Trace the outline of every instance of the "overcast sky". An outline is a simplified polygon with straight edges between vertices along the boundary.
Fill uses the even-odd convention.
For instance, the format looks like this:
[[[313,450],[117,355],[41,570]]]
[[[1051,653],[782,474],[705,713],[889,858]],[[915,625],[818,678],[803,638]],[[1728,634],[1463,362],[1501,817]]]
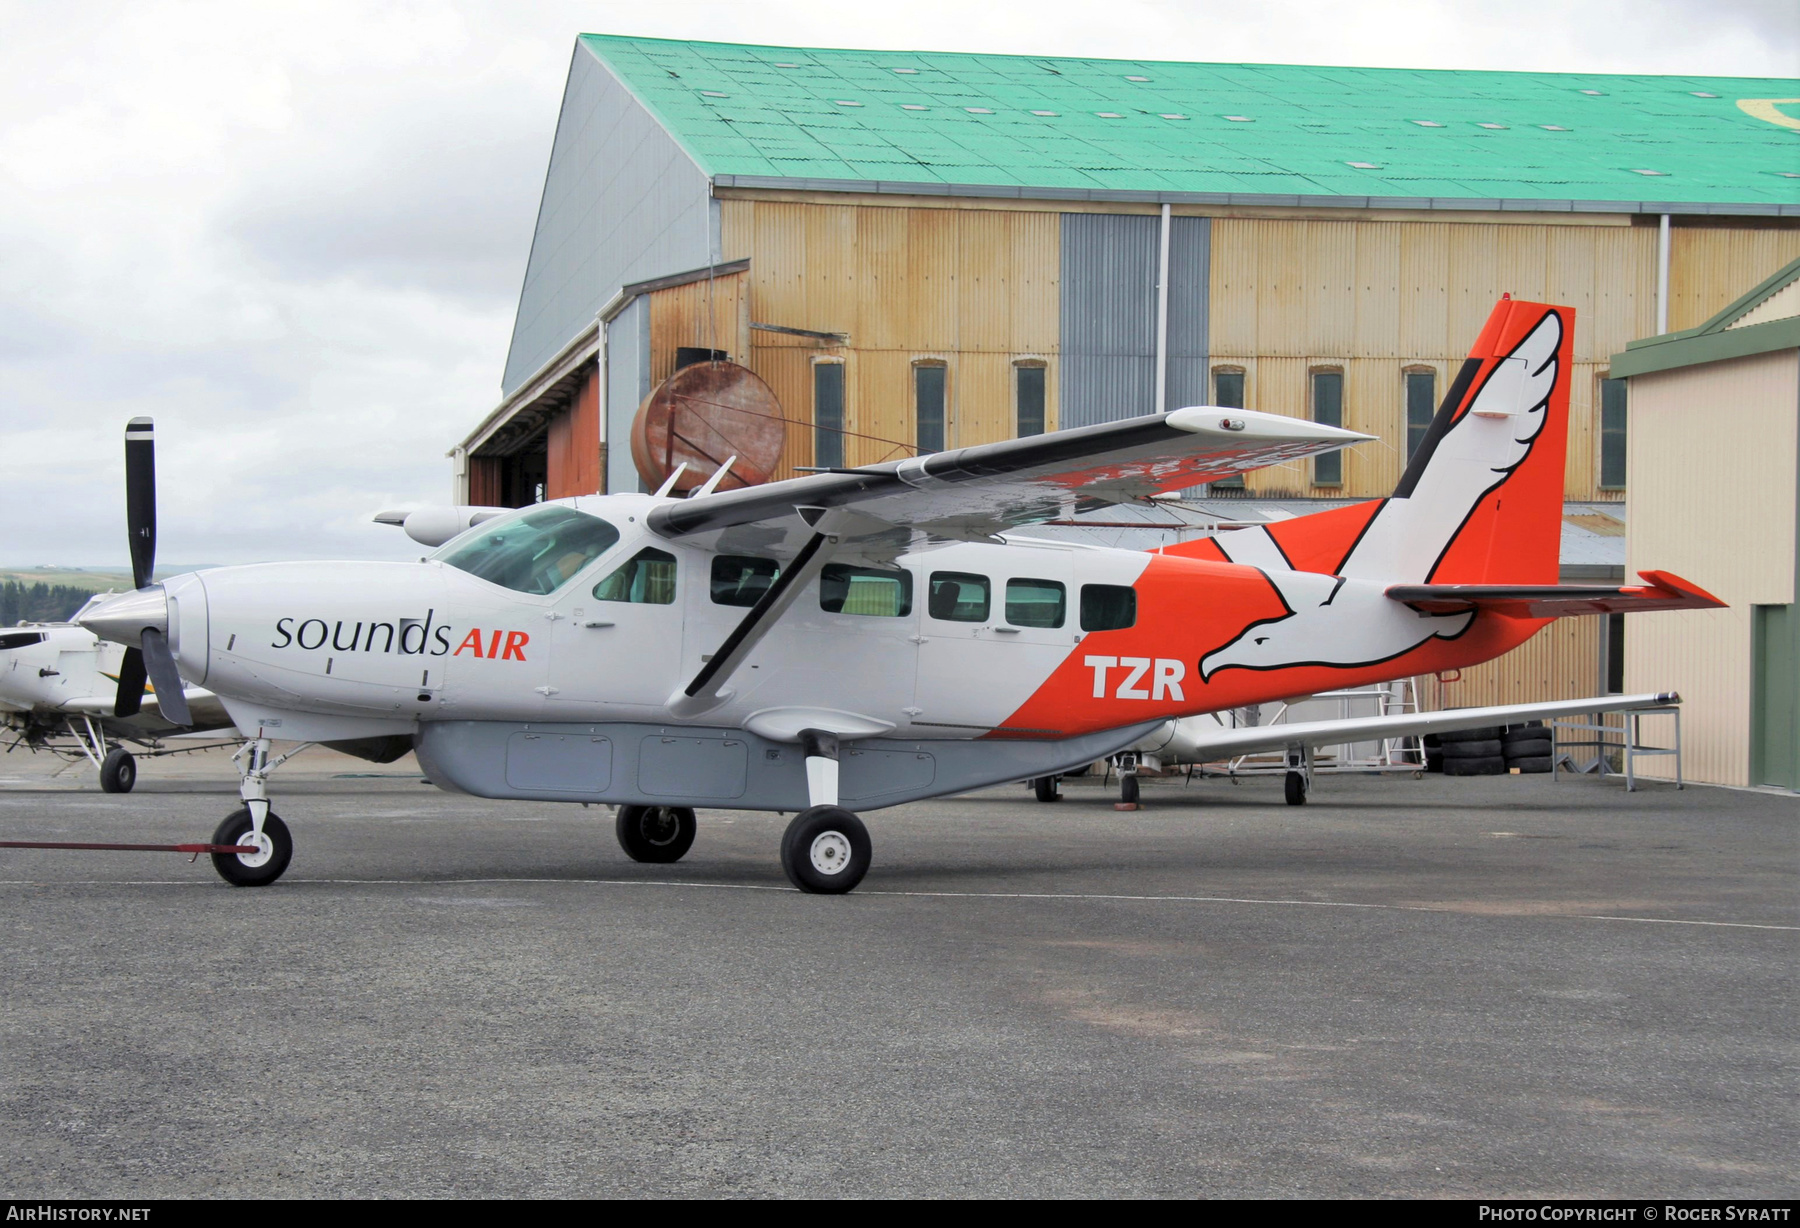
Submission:
[[[0,565],[117,565],[125,562],[121,436],[128,417],[154,415],[160,454],[160,560],[175,564],[297,557],[405,557],[415,550],[396,530],[366,523],[377,509],[449,499],[448,448],[494,405],[572,43],[579,31],[769,43],[1226,61],[1800,76],[1800,0],[1341,0],[1333,4],[1272,0],[916,0],[884,5],[801,0],[398,3],[56,3],[0,0],[0,506]]]

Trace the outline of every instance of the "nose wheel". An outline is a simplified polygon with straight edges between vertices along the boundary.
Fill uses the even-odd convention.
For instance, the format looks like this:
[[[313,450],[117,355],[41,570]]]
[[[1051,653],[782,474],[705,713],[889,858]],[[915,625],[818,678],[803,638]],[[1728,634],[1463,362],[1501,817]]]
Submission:
[[[102,763],[99,778],[102,791],[109,793],[129,793],[135,784],[137,769],[135,759],[128,751],[121,747],[115,747],[106,756]]]
[[[268,812],[258,832],[247,805],[231,813],[214,832],[213,843],[217,845],[254,847],[253,853],[213,853],[211,857],[215,869],[227,882],[240,887],[266,886],[280,877],[288,866],[293,850],[292,840],[285,823],[272,812]]]

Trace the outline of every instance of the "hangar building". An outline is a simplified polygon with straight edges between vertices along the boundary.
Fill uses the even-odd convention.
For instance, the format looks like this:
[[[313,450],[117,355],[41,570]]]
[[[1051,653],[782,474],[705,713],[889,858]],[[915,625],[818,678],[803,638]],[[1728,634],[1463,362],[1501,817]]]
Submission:
[[[1246,489],[1210,491],[1250,521],[1389,492],[1494,301],[1505,291],[1578,308],[1564,562],[1585,578],[1621,574],[1627,472],[1624,388],[1608,365],[1633,339],[1700,326],[1743,290],[1800,254],[1800,185],[1793,80],[1370,69],[811,49],[582,35],[575,44],[497,407],[454,450],[457,501],[501,505],[639,484],[625,440],[636,405],[679,364],[722,351],[770,384],[790,421],[786,465],[852,464],[1206,402],[1331,420],[1382,438],[1342,456],[1250,475]],[[1461,704],[1589,694],[1608,679],[1603,620],[1568,620],[1434,700]]]
[[[1685,575],[1706,576],[1708,585],[1730,608],[1634,618],[1624,657],[1624,688],[1673,686],[1686,696],[1686,772],[1694,779],[1730,785],[1771,785],[1800,790],[1800,605],[1796,604],[1800,461],[1800,260],[1795,260],[1696,327],[1637,341],[1612,358],[1611,372],[1629,383],[1628,485],[1630,502],[1627,566],[1661,567]],[[1640,770],[1654,775],[1658,760]]]

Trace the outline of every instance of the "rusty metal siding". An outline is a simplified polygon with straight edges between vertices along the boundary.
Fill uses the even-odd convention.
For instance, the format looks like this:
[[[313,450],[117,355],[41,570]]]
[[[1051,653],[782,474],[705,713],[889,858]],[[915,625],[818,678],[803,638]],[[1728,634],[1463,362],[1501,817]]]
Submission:
[[[1150,413],[1154,410],[1159,217],[1069,213],[1062,215],[1060,329],[1062,359],[1059,426],[1083,426]]]
[[[710,198],[707,178],[671,136],[584,46],[577,44],[571,64],[502,382],[505,392],[513,391],[585,326],[621,285],[706,265],[717,242],[718,217]]]

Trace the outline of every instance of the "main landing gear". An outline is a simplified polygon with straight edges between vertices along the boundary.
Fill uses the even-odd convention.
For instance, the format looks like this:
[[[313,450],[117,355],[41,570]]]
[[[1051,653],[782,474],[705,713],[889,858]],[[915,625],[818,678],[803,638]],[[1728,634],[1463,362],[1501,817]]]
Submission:
[[[850,891],[861,881],[871,862],[872,843],[866,828],[858,816],[838,805],[839,746],[837,736],[817,729],[800,731],[807,778],[809,805],[790,822],[781,843],[781,863],[788,878],[802,893],[839,894]]]
[[[697,820],[693,808],[668,806],[622,805],[617,811],[616,832],[619,843],[628,856],[641,863],[672,863],[677,861],[691,848],[697,833]]]
[[[1286,803],[1291,806],[1305,805],[1309,791],[1312,764],[1310,748],[1300,745],[1292,745],[1287,748],[1286,757],[1287,770],[1284,781],[1284,794]]]
[[[274,882],[286,871],[292,855],[293,843],[285,823],[271,811],[267,791],[267,776],[279,765],[312,744],[306,742],[271,760],[269,740],[260,738],[247,741],[232,758],[241,770],[240,797],[244,805],[227,816],[215,832],[213,843],[228,846],[252,846],[256,851],[249,853],[215,853],[210,855],[216,871],[231,885],[245,887],[261,887]]]

